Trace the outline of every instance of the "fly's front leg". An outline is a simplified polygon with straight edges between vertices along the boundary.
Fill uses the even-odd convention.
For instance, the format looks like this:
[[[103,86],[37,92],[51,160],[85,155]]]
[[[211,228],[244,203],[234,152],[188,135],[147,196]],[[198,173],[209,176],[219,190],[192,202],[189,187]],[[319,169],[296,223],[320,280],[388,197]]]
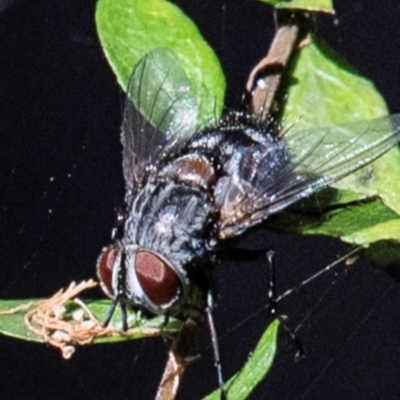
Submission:
[[[122,330],[127,332],[128,328],[128,320],[126,307],[126,292],[125,288],[126,272],[126,265],[125,267],[126,256],[125,252],[122,252],[121,261],[118,266],[117,279],[117,288],[115,296],[109,309],[106,316],[103,326],[108,326],[110,322],[115,311],[117,305],[120,304],[122,323]]]
[[[111,304],[107,312],[106,317],[103,323],[103,327],[107,327],[111,321],[117,305],[120,304],[122,323],[122,331],[125,331],[124,332],[128,330],[128,321],[126,308],[126,304],[122,297],[123,296],[118,296],[113,299]]]

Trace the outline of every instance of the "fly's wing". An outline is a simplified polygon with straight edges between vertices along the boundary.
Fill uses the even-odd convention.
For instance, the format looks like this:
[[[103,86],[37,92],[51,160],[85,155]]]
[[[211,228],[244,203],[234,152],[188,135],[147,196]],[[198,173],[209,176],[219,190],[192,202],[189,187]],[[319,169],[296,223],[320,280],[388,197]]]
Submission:
[[[259,223],[270,215],[279,212],[297,201],[341,179],[378,158],[399,142],[400,138],[400,115],[392,115],[373,120],[357,122],[328,128],[289,132],[282,138],[285,151],[280,158],[287,158],[278,162],[279,169],[275,168],[277,164],[269,163],[272,174],[272,179],[259,179],[266,171],[259,170],[251,175],[250,179],[246,177],[241,166],[237,170],[236,175],[227,177],[217,190],[216,197],[221,210],[221,217],[219,234],[221,238],[231,237],[239,234],[249,227]],[[253,171],[258,169],[260,165],[258,161],[254,165]],[[253,160],[260,160],[259,156]]]
[[[127,189],[131,191],[142,184],[146,171],[156,168],[159,161],[162,156],[178,150],[195,131],[197,122],[198,108],[196,97],[192,90],[188,79],[175,54],[169,48],[156,48],[145,55],[137,65],[130,79],[128,86],[122,126],[123,164],[123,171]]]

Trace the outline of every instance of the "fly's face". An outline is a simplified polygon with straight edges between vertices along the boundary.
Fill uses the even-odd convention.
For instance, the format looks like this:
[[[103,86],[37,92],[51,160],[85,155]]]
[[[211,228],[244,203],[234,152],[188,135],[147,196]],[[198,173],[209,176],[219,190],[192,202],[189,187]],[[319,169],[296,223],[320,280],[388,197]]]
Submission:
[[[166,313],[177,306],[182,299],[184,294],[183,289],[184,288],[182,279],[178,272],[165,258],[158,254],[149,250],[129,247],[122,247],[122,245],[113,245],[103,249],[97,264],[97,273],[100,280],[103,291],[110,297],[114,299],[118,298],[132,306],[140,308],[155,314]]]

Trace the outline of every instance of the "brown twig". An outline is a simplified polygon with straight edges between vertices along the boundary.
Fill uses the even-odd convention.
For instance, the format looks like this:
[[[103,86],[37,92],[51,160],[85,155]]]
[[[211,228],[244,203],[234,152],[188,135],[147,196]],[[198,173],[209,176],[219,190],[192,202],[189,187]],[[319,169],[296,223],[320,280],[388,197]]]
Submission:
[[[73,281],[66,290],[60,290],[50,298],[37,303],[35,308],[27,313],[24,319],[26,325],[31,332],[42,337],[44,342],[60,349],[64,358],[69,359],[75,351],[75,345],[83,345],[91,343],[95,337],[113,335],[112,329],[103,327],[84,304],[79,300],[74,298],[81,292],[97,285],[93,280],[89,280],[77,284]],[[74,311],[72,320],[65,320],[65,303],[72,299],[80,306],[79,311]]]
[[[300,35],[300,24],[298,18],[293,15],[277,30],[274,38],[267,55],[254,67],[249,76],[246,86],[246,92],[252,96],[248,108],[249,114],[257,116],[258,121],[265,121],[270,113],[277,92],[282,79],[282,76],[299,41]]]
[[[195,346],[197,340],[198,328],[198,324],[189,318],[183,325],[178,335],[173,338],[167,363],[156,395],[155,400],[173,400],[177,393],[184,372],[187,365],[198,356],[191,356],[190,353]]]

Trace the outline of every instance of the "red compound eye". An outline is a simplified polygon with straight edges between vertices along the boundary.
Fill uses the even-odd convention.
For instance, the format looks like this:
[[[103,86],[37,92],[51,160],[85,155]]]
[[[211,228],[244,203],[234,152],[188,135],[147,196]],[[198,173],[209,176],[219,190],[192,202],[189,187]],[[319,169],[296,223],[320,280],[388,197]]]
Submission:
[[[143,290],[147,296],[154,304],[159,306],[170,303],[175,298],[178,296],[181,288],[181,283],[178,275],[166,262],[153,253],[145,251],[139,251],[136,256],[136,261],[135,268],[138,280],[141,285]]]
[[[103,290],[108,296],[113,297],[114,291],[112,285],[112,274],[116,259],[121,248],[114,246],[110,246],[103,249],[98,259],[97,264],[97,274],[101,284]]]

